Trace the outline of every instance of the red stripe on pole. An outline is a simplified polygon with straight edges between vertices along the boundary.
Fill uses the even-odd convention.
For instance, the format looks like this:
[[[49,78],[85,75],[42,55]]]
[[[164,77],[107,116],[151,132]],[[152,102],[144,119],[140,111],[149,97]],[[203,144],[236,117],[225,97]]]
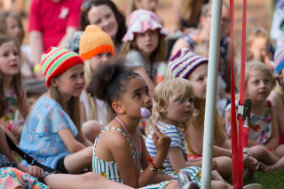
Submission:
[[[234,72],[234,0],[230,0],[230,18],[231,22],[230,29],[231,33],[230,37],[231,53],[232,57],[231,58],[231,133],[232,153],[232,158],[233,166],[232,164],[233,169],[232,172],[234,189],[238,189],[239,187],[239,175],[237,167],[238,167],[238,152],[237,135],[236,118],[235,99],[235,91]]]

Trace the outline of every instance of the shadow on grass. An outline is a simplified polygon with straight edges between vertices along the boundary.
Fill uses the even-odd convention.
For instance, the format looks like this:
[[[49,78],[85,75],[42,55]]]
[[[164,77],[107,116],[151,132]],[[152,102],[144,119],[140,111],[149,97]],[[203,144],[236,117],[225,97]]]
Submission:
[[[284,169],[281,169],[283,170],[279,170],[270,172],[255,172],[253,176],[253,177],[244,180],[244,184],[254,183],[258,183],[262,185],[263,187],[263,189],[284,189]]]

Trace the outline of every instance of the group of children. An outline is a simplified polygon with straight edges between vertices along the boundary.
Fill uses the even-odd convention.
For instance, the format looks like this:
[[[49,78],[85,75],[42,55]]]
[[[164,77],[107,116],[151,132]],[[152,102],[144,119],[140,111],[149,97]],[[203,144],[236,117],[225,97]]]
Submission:
[[[14,182],[20,185],[31,183],[36,188],[44,188],[48,186],[55,188],[90,188],[96,186],[106,188],[199,188],[201,184],[202,155],[208,64],[208,60],[205,56],[194,53],[192,48],[177,48],[167,65],[163,62],[166,57],[166,32],[156,14],[150,11],[138,9],[131,13],[127,32],[121,40],[125,42],[120,49],[115,38],[96,25],[85,26],[84,31],[78,35],[73,45],[78,47],[78,53],[63,48],[51,47],[41,57],[41,68],[48,90],[31,106],[22,83],[21,68],[21,53],[18,42],[7,36],[0,36],[0,132],[1,138],[0,149],[1,167],[0,171],[1,179],[6,180],[11,176]],[[284,47],[279,47],[275,53],[274,64],[267,56],[265,35],[259,30],[254,32],[255,38],[249,41],[247,50],[251,53],[246,64],[245,85],[245,98],[249,98],[252,102],[247,149],[247,154],[244,154],[244,169],[249,175],[258,170],[269,171],[284,167],[284,152],[283,145],[279,144],[279,139],[284,137],[282,114],[284,110]],[[228,188],[232,186],[228,181],[232,176],[232,154],[230,138],[230,106],[226,107],[224,116],[216,109],[212,166],[212,188]],[[19,146],[22,150],[33,157],[40,163],[65,174],[50,174],[37,167],[30,166],[24,160],[19,165],[8,147],[4,132],[16,143],[20,139]],[[148,119],[143,119],[141,108],[147,108],[153,115]],[[84,8],[96,12],[98,7],[108,5],[102,4],[97,5],[87,4]],[[20,112],[24,122],[15,118],[16,108]],[[263,40],[263,47],[259,48],[259,44],[253,40]],[[29,175],[39,177],[45,184],[39,182]],[[139,127],[146,124],[145,132]],[[209,17],[210,10],[203,17]],[[116,57],[122,58],[119,62]],[[15,173],[12,177],[9,172]],[[197,43],[195,48],[200,48]]]

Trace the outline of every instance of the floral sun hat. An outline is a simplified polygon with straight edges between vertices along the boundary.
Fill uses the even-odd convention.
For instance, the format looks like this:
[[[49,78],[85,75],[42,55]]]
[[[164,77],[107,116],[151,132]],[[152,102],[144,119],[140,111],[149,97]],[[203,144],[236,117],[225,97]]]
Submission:
[[[133,11],[130,15],[129,22],[129,27],[126,34],[124,35],[123,40],[124,42],[128,41],[132,41],[134,38],[134,34],[137,33],[143,33],[150,29],[150,30],[154,30],[159,29],[159,31],[162,35],[167,36],[167,32],[163,27],[160,20],[157,16],[156,14],[151,11],[141,9]]]

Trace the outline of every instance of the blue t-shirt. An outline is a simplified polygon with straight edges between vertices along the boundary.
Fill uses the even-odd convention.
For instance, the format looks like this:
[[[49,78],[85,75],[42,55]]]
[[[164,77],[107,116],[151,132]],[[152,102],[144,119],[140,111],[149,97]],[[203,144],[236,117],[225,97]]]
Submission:
[[[179,147],[182,151],[184,155],[185,156],[186,156],[186,152],[185,141],[184,136],[181,130],[177,128],[177,127],[167,123],[158,122],[157,125],[161,132],[170,137],[171,139],[170,149],[172,147]],[[157,153],[157,150],[154,144],[152,137],[153,129],[150,134],[147,136],[146,141],[146,146],[148,151],[152,158],[156,158],[155,157]],[[164,168],[165,166],[165,171],[168,173],[175,171],[172,166],[170,162],[169,157],[167,156],[163,164]]]
[[[71,153],[67,148],[58,133],[61,130],[66,129],[70,129],[74,137],[79,133],[75,125],[69,116],[57,102],[53,99],[42,96],[36,103],[25,124],[22,133],[20,141],[20,148],[41,163],[47,166],[52,168],[56,168],[57,162],[61,159],[67,155]]]

